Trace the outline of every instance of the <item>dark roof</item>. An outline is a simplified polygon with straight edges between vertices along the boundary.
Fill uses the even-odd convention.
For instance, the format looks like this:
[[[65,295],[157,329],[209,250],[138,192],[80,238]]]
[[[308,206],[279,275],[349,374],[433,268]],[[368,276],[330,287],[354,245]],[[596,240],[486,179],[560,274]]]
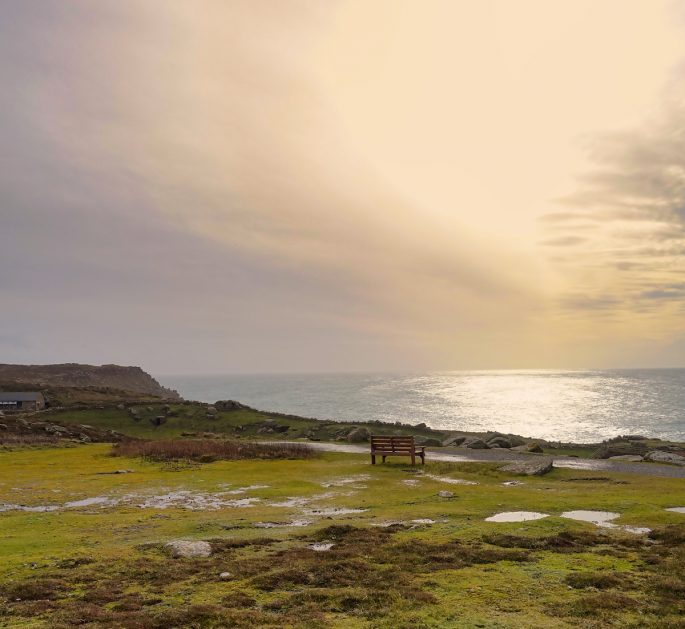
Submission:
[[[0,392],[0,402],[31,401],[38,401],[42,399],[42,394],[39,392]]]

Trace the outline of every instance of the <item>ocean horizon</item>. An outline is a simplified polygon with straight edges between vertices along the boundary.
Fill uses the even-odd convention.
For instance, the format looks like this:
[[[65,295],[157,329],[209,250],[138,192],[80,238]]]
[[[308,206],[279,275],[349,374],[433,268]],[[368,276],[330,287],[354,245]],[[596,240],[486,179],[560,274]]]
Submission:
[[[175,389],[186,399],[212,403],[221,399],[234,399],[257,409],[337,421],[371,421],[421,423],[440,430],[497,431],[550,440],[583,443],[600,441],[620,435],[642,435],[673,440],[685,440],[685,369],[533,370],[493,370],[404,373],[354,373],[161,376],[157,379],[164,385]]]

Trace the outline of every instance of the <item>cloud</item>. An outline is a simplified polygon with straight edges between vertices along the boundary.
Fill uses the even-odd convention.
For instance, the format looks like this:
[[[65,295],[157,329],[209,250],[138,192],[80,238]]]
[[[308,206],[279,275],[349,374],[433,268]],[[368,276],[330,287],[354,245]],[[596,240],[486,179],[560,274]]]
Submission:
[[[579,179],[579,190],[563,199],[564,210],[550,213],[543,217],[544,228],[551,236],[556,225],[563,224],[567,235],[547,239],[546,245],[563,249],[570,244],[577,245],[572,270],[567,263],[566,272],[574,275],[569,284],[583,288],[587,298],[568,297],[562,300],[564,307],[577,310],[611,309],[618,320],[633,313],[636,318],[650,317],[654,326],[660,315],[662,327],[681,334],[683,326],[677,319],[685,305],[685,292],[678,280],[685,272],[685,99],[672,92],[658,115],[640,128],[598,136],[590,143],[589,154],[595,167]],[[596,225],[592,231],[578,227],[589,221]]]

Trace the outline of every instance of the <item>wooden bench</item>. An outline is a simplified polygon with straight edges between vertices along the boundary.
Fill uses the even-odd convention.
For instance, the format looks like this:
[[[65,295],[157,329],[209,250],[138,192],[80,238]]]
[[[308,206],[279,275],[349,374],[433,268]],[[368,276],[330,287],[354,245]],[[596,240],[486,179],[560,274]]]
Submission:
[[[371,445],[371,463],[375,465],[377,455],[382,456],[382,461],[384,464],[387,456],[410,456],[412,465],[416,464],[416,456],[420,456],[422,464],[425,464],[425,448],[415,446],[414,436],[372,436],[370,437]]]

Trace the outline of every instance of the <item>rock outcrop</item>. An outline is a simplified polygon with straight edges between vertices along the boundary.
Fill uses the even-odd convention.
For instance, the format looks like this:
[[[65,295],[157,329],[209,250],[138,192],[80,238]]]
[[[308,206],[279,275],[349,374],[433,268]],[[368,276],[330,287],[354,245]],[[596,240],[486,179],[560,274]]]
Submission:
[[[500,468],[501,471],[517,474],[532,476],[537,476],[546,474],[553,469],[553,459],[549,458],[535,458],[534,460],[513,462]]]
[[[155,379],[139,367],[133,366],[106,365],[96,366],[73,363],[66,364],[32,365],[0,364],[0,389],[8,389],[25,390],[30,387],[40,390],[56,388],[106,389],[136,395],[151,396],[166,399],[181,400],[179,393],[164,387]]]

